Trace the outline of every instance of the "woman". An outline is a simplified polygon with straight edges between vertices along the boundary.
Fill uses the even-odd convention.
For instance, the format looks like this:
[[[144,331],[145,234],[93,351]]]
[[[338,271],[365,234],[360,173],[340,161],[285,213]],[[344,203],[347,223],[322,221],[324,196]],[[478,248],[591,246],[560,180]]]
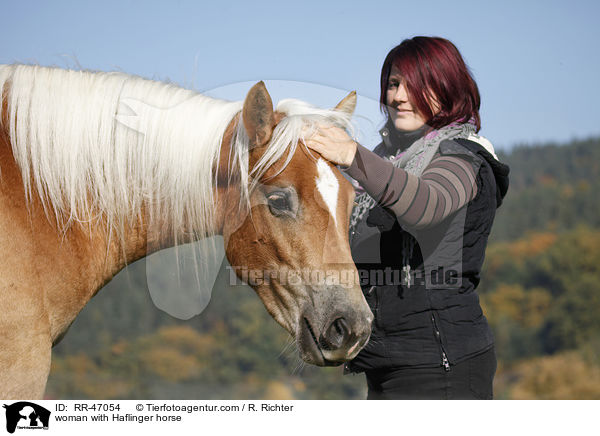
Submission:
[[[315,134],[306,144],[326,158],[343,167],[348,175],[355,179],[365,192],[357,196],[357,203],[351,219],[351,245],[354,260],[359,270],[365,296],[375,316],[370,342],[347,367],[348,372],[366,372],[369,399],[449,399],[466,398],[491,399],[496,364],[493,337],[475,292],[496,208],[500,205],[508,187],[508,167],[497,160],[490,142],[476,134],[480,128],[478,88],[456,47],[444,38],[416,37],[406,40],[390,51],[384,62],[381,74],[381,106],[388,119],[381,133],[383,140],[372,152],[353,141],[340,129],[333,127]],[[322,139],[323,134],[339,138],[334,145]]]

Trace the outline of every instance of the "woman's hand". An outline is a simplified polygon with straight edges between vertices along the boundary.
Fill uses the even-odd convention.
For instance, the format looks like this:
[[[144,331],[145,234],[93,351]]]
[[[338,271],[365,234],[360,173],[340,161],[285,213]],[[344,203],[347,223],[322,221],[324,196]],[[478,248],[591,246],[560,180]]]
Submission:
[[[357,143],[352,139],[348,135],[343,129],[333,126],[321,126],[312,136],[306,139],[306,146],[311,149],[319,153],[326,159],[337,165],[348,167],[352,164],[357,150]]]

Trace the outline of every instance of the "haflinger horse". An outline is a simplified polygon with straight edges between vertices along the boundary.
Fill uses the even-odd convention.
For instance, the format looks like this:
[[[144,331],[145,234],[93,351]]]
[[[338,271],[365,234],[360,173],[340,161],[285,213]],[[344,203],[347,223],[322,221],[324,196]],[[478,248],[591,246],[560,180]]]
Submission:
[[[280,271],[266,280],[251,284],[273,318],[295,338],[301,358],[315,365],[335,365],[353,358],[369,339],[373,317],[363,296],[346,237],[355,190],[336,168],[303,145],[303,139],[325,122],[348,128],[357,99],[353,92],[332,109],[320,109],[296,100],[282,100],[275,109],[263,81],[252,87],[243,102],[229,102],[210,98],[189,90],[120,73],[103,73],[21,65],[0,66],[1,115],[0,136],[0,383],[0,398],[42,398],[50,368],[51,350],[87,302],[127,264],[163,248],[222,234],[226,256],[236,271]],[[287,280],[282,276],[307,270],[320,273],[317,280]]]

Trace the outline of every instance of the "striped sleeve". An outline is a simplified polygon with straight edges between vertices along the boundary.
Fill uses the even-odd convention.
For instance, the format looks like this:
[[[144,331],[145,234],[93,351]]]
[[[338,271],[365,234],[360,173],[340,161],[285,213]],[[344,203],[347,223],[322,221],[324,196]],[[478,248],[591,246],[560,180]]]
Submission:
[[[467,161],[456,156],[442,156],[437,153],[420,177],[416,177],[405,172],[404,178],[407,180],[402,189],[398,191],[396,203],[387,206],[393,211],[402,222],[417,228],[423,228],[437,224],[472,200],[477,194],[476,176],[472,165]]]
[[[361,150],[360,156],[356,155],[360,163],[361,171],[357,171],[355,163],[347,172],[358,181],[369,194],[381,205],[392,210],[401,222],[409,226],[417,228],[423,228],[435,225],[465,205],[477,195],[476,175],[475,170],[469,161],[456,156],[443,156],[437,153],[420,177],[409,174],[402,169],[393,167],[391,163],[372,153],[368,154]]]

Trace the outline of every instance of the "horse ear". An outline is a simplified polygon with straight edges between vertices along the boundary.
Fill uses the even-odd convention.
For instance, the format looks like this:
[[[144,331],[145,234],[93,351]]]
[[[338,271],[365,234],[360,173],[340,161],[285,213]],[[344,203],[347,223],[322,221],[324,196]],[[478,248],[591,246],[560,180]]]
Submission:
[[[252,87],[248,93],[244,102],[242,114],[243,122],[250,141],[251,147],[257,147],[265,145],[271,137],[275,124],[272,100],[263,81],[260,81]]]
[[[352,91],[343,99],[338,103],[334,109],[340,111],[347,113],[349,115],[353,114],[356,107],[357,100],[356,91]]]

